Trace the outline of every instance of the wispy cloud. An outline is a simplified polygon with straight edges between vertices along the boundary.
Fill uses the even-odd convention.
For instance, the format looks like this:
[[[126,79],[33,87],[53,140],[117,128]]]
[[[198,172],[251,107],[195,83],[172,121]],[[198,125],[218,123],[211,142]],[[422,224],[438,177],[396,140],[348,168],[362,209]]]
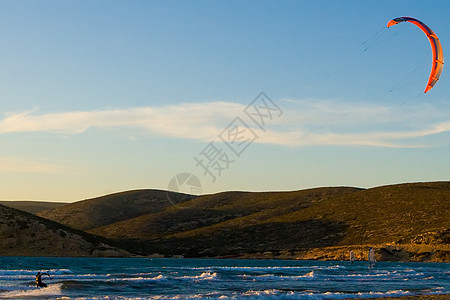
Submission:
[[[32,159],[28,158],[0,158],[0,173],[31,173],[54,174],[65,174],[73,172],[74,170],[72,167],[54,162],[45,161]]]
[[[149,132],[166,136],[184,138],[211,139],[220,130],[215,126],[222,126],[226,125],[227,120],[231,120],[238,112],[243,110],[244,106],[236,103],[214,102],[212,103],[184,104],[176,106],[132,108],[126,109],[113,109],[94,111],[82,111],[42,114],[38,115],[34,111],[12,114],[0,121],[0,134],[20,132],[51,132],[63,134],[79,134],[91,128],[126,128],[143,129]]]
[[[420,138],[447,132],[450,132],[450,107],[436,107],[429,103],[423,103],[407,106],[395,104],[390,106],[371,104],[358,104],[332,100],[315,101],[311,100],[285,100],[292,108],[286,112],[286,117],[284,121],[297,124],[296,130],[291,133],[291,145],[295,146],[302,145],[359,145],[397,148],[402,147],[427,147],[434,146],[421,141]]]
[[[289,146],[316,145],[360,145],[386,147],[412,147],[431,146],[416,140],[419,138],[450,131],[449,111],[437,109],[429,105],[403,107],[397,106],[393,107],[369,104],[350,104],[340,101],[283,100],[285,105],[283,117],[272,121],[265,132],[253,127],[259,137],[256,142]],[[141,130],[152,134],[175,138],[200,140],[205,141],[218,140],[218,134],[237,116],[246,117],[243,113],[245,106],[241,104],[228,102],[211,102],[207,103],[192,103],[159,107],[148,107],[136,108],[39,114],[35,111],[10,114],[0,121],[0,134],[20,132],[49,132],[68,135],[79,134],[91,128],[109,129],[114,128]]]

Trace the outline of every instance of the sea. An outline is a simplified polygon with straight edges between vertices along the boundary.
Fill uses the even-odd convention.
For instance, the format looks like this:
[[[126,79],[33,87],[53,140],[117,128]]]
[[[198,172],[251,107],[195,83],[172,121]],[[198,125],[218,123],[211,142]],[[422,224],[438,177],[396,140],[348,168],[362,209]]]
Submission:
[[[117,258],[4,257],[0,257],[0,299],[7,299],[335,299],[391,297],[411,295],[450,294],[450,264],[442,263],[418,263],[378,262],[375,266],[370,268],[367,262],[353,262],[285,260],[213,259],[193,259]],[[45,288],[37,288],[35,284],[35,276],[38,271],[49,273],[51,277],[43,275],[43,281],[49,286]]]

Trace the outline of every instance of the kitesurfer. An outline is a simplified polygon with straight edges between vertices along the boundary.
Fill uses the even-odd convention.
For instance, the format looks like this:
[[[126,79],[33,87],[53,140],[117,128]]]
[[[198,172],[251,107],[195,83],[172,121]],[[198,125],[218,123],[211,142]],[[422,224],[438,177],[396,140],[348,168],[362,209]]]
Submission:
[[[36,276],[36,286],[39,287],[48,287],[46,286],[48,285],[43,282],[42,281],[42,275],[46,275],[49,276],[50,279],[52,279],[48,273],[42,273],[38,272]]]

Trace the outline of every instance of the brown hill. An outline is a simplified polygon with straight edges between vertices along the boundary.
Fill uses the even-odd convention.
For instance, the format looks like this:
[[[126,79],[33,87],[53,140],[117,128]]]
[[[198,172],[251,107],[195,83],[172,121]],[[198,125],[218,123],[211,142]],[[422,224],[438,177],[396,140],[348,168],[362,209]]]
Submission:
[[[450,210],[450,182],[435,182],[392,185],[363,190],[345,187],[312,189],[292,192],[267,192],[263,193],[229,192],[203,196],[173,205],[161,194],[159,199],[154,200],[155,205],[146,211],[148,203],[136,201],[136,194],[123,202],[120,197],[142,191],[118,194],[81,202],[84,206],[69,205],[56,209],[59,220],[69,225],[87,222],[88,232],[111,239],[130,250],[144,254],[161,253],[165,255],[208,256],[228,256],[273,258],[344,259],[350,249],[354,250],[358,258],[363,259],[369,246],[375,246],[379,260],[409,260],[450,261],[450,220],[447,215]],[[114,214],[124,208],[128,213],[119,217]],[[79,219],[75,222],[72,214],[76,214]]]
[[[177,193],[158,190],[136,190],[132,191],[128,191],[85,200],[69,204],[49,210],[43,211],[37,215],[79,230],[87,230],[106,225],[133,218],[144,214],[156,212],[184,200],[188,195]]]
[[[314,202],[323,200],[327,198],[355,192],[361,189],[341,187],[339,188],[320,188],[290,192],[265,192],[261,193],[241,192],[227,192],[199,197],[192,201],[186,202],[177,206],[168,207],[158,212],[144,215],[131,219],[89,230],[92,233],[116,240],[151,240],[168,236],[176,233],[185,232],[196,229],[207,228],[216,224],[224,224],[228,222],[244,220],[246,216],[250,216],[254,221],[274,217],[311,206]]]
[[[349,195],[328,199],[313,207],[268,220],[266,222],[282,222],[303,221],[313,219],[324,219],[331,222],[343,223],[348,228],[340,240],[339,245],[387,243],[405,243],[450,244],[450,238],[448,230],[450,229],[450,219],[448,214],[450,210],[450,182],[437,182],[433,183],[421,183],[394,185],[374,188]]]
[[[130,253],[113,246],[109,245],[105,239],[72,229],[49,220],[41,218],[29,213],[12,208],[0,205],[0,238],[2,242],[0,244],[0,255],[6,256],[10,255],[19,256],[130,256]]]
[[[45,210],[48,210],[63,206],[68,204],[69,203],[56,202],[34,201],[0,201],[0,205],[2,205],[10,207],[28,212],[33,214],[37,214]]]
[[[450,219],[448,215],[450,208],[450,182],[437,182],[435,183],[421,183],[386,186],[329,197],[313,202],[310,206],[292,210],[288,213],[268,214],[254,213],[209,226],[167,235],[152,242],[152,248],[170,251],[193,254],[197,252],[203,255],[247,253],[256,253],[290,251],[300,251],[328,247],[355,245],[403,244],[430,245],[448,250],[434,254],[436,259],[450,260],[450,253],[447,248],[450,244]],[[392,251],[386,248],[386,252]]]

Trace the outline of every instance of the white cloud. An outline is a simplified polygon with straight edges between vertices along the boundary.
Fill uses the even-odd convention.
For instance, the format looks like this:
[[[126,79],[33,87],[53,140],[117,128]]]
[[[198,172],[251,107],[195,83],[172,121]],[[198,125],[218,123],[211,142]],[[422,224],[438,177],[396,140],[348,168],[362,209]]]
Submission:
[[[419,138],[450,131],[449,111],[435,108],[429,104],[413,106],[387,106],[368,104],[350,104],[340,101],[284,100],[285,107],[283,116],[277,119],[269,120],[265,131],[252,127],[259,137],[255,142],[291,146],[314,145],[360,145],[386,147],[411,147],[432,146],[421,142]],[[211,102],[209,103],[195,103],[157,107],[149,107],[122,109],[111,109],[95,111],[83,111],[41,114],[31,111],[7,115],[0,123],[0,134],[19,132],[51,132],[65,134],[79,134],[91,128],[109,129],[107,128],[137,129],[153,134],[175,138],[200,140],[205,141],[219,140],[218,135],[237,115],[245,119],[244,105],[230,102]]]
[[[32,114],[32,111],[14,114],[10,114],[0,122],[0,134],[19,132],[51,132],[65,134],[79,134],[90,128],[138,128],[154,133],[172,137],[187,138],[211,139],[217,133],[219,124],[223,127],[230,120],[235,117],[238,112],[243,110],[244,106],[236,103],[214,102],[203,104],[185,104],[177,106],[132,108],[128,109],[113,109],[97,111],[82,111],[44,114],[40,115]]]

